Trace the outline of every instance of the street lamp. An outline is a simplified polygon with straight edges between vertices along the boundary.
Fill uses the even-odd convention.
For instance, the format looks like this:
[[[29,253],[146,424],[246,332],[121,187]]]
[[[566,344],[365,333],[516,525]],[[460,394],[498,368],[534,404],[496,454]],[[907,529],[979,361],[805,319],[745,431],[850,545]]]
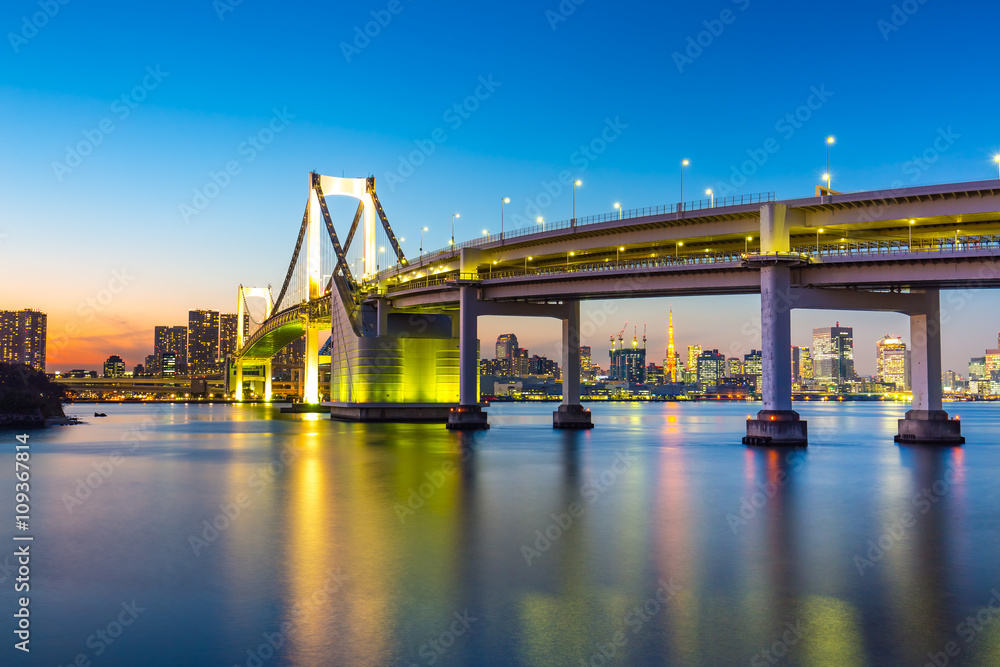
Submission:
[[[683,211],[684,198],[683,197],[683,173],[684,167],[689,166],[689,160],[684,158],[681,162],[680,179],[680,210]]]
[[[544,224],[545,222],[543,217],[539,216],[536,220],[538,224],[541,224],[542,228],[543,233],[544,231]]]
[[[678,256],[679,247],[683,246],[685,244],[682,242],[678,242],[675,246],[675,260],[676,258],[677,260]]]
[[[483,236],[488,236],[488,230],[484,229],[482,231]]]
[[[615,204],[614,202],[614,208],[618,210],[618,220],[622,220],[622,208],[620,203],[616,202]]]
[[[575,180],[573,184],[573,213],[571,226],[575,226],[576,218],[576,209],[575,200],[576,190],[578,186],[582,185],[582,180]]]
[[[708,194],[709,195],[711,199],[711,203],[710,208],[714,208],[714,194],[712,189],[706,189],[706,194]]]
[[[828,136],[826,139],[826,172],[825,177],[827,182],[827,186],[828,190],[831,189],[831,177],[829,163],[829,155],[830,145],[836,142],[834,136]]]
[[[909,231],[908,251],[912,251],[912,232],[913,226],[916,220],[912,219],[909,222],[908,233]]]
[[[622,252],[625,250],[624,247],[619,247],[616,251],[616,264],[620,269],[620,252]]]
[[[820,234],[822,234],[824,229],[820,228],[818,230],[817,228],[816,247],[816,252],[818,255],[819,251],[819,240]]]
[[[745,239],[745,251],[748,255],[748,245],[750,241],[752,241],[753,236],[747,236]]]
[[[998,165],[998,175],[1000,175],[1000,154],[996,154],[993,159]]]
[[[455,220],[460,217],[460,214],[456,213],[452,215],[452,231],[450,243],[453,246],[455,242],[454,239]]]
[[[504,197],[501,202],[501,243],[503,242],[504,226],[504,205],[510,203],[510,197]]]
[[[526,273],[527,271],[527,262],[533,259],[533,257],[529,256],[525,258],[525,263],[524,268]]]
[[[567,266],[569,265],[570,261],[570,257],[576,256],[575,255],[575,251],[570,251],[568,252],[567,253],[567,257],[566,262]]]
[[[421,228],[420,233],[420,254],[422,260],[423,248],[423,232],[428,231],[428,227],[425,226]]]

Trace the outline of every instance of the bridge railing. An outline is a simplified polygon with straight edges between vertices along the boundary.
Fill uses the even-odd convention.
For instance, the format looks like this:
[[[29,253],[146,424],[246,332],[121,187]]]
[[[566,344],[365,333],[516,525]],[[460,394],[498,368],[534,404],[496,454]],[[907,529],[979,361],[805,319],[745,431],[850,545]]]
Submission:
[[[666,204],[660,206],[617,210],[607,213],[542,223],[506,230],[501,234],[490,234],[451,245],[429,252],[424,256],[432,256],[444,253],[455,252],[463,248],[477,247],[500,241],[543,232],[582,227],[590,225],[675,213],[679,211],[693,211],[763,203],[776,200],[774,191],[695,200],[678,204]]]
[[[842,241],[797,246],[792,250],[816,257],[839,257],[948,252],[991,250],[1000,250],[1000,235],[959,235],[956,239],[954,235],[930,238],[891,240],[856,240],[846,239]]]

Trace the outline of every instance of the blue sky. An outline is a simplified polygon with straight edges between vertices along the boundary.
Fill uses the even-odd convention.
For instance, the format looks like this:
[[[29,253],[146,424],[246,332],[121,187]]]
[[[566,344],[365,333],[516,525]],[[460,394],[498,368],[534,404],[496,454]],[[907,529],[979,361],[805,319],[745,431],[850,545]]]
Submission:
[[[450,234],[451,213],[461,212],[459,239],[499,229],[499,199],[509,195],[508,219],[531,216],[545,185],[567,168],[584,181],[576,199],[579,215],[609,211],[616,200],[628,208],[674,202],[680,199],[679,160],[686,157],[685,199],[728,187],[737,193],[775,191],[779,199],[809,196],[825,166],[824,137],[837,136],[831,155],[834,188],[844,191],[995,178],[991,157],[1000,146],[996,122],[995,4],[841,2],[836,5],[778,5],[748,0],[669,5],[604,1],[470,3],[405,0],[345,3],[208,0],[160,3],[13,0],[0,9],[0,135],[5,149],[0,160],[0,308],[34,306],[50,313],[50,337],[63,335],[50,368],[85,366],[116,352],[133,365],[151,350],[153,324],[184,323],[188,308],[234,309],[237,283],[281,285],[300,221],[309,170],[347,176],[375,175],[386,212],[408,255],[416,254],[419,227],[429,226],[424,248],[442,247]],[[677,342],[746,352],[757,343],[740,330],[759,310],[756,296],[675,300]],[[998,298],[985,291],[950,316],[945,328],[945,365],[964,372],[968,357],[996,344]],[[873,372],[875,340],[885,333],[908,334],[902,316],[803,312],[793,318],[793,341],[808,345],[812,326],[854,325],[859,371]],[[649,324],[650,347],[665,347],[667,302],[622,302],[590,344],[601,349],[626,320]],[[484,342],[512,329],[532,352],[554,355],[557,325],[485,319],[480,324]],[[196,216],[183,212],[230,161],[240,168]],[[414,171],[400,176],[400,162],[440,128],[446,136]],[[581,161],[577,150],[599,135],[609,120],[622,129],[604,152]],[[771,137],[781,148],[743,180],[732,174]],[[572,197],[565,191],[541,212],[548,220],[570,217]],[[943,131],[953,138],[932,164],[914,162]],[[248,149],[247,138],[279,126],[268,144]],[[479,90],[475,110],[460,116],[452,108]],[[78,164],[68,148],[94,144]],[[584,316],[607,306],[587,303]]]

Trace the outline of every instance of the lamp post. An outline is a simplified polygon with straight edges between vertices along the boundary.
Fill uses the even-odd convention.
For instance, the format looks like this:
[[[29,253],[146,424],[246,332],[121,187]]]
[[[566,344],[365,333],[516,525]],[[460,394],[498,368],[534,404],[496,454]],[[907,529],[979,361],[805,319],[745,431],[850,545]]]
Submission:
[[[460,217],[460,214],[456,213],[452,217],[452,232],[451,236],[450,245],[454,246],[454,238],[455,220]]]
[[[820,228],[818,230],[817,228],[816,247],[816,253],[819,254],[819,240],[820,234],[822,234],[824,229]]]
[[[527,272],[527,262],[533,259],[533,257],[529,256],[525,258],[525,263],[524,268],[526,274]]]
[[[616,202],[613,207],[618,210],[618,220],[622,220],[622,208],[620,203]]]
[[[678,242],[675,246],[675,259],[677,259],[679,255],[679,247],[684,246],[683,242]]]
[[[912,252],[912,232],[913,226],[916,220],[912,219],[909,222],[908,233],[909,231],[908,251]]]
[[[536,220],[536,222],[542,226],[542,231],[544,232],[545,231],[544,226],[545,222],[543,217],[539,216]]]
[[[684,207],[683,186],[683,175],[684,167],[689,166],[689,160],[684,158],[681,162],[680,179],[680,209],[682,212]]]
[[[831,176],[829,162],[829,155],[830,145],[836,142],[834,136],[828,136],[826,139],[826,168],[825,179],[827,182],[827,187],[828,191],[832,189]]]
[[[421,228],[420,233],[420,255],[422,261],[423,247],[423,232],[428,231],[428,227],[425,226]]]
[[[706,189],[706,194],[710,196],[711,201],[710,208],[714,208],[714,194],[712,189]]]
[[[582,185],[582,180],[575,180],[573,184],[573,213],[572,217],[571,226],[575,227],[576,219],[576,207],[575,202],[576,190],[578,186]]]
[[[749,242],[752,241],[753,236],[747,236],[745,239],[745,253],[747,254],[749,253],[748,246]]]
[[[504,225],[504,205],[510,203],[510,197],[504,197],[501,201],[501,243],[503,243]]]
[[[997,163],[998,167],[998,176],[1000,176],[1000,154],[996,154],[993,159]]]
[[[616,251],[616,265],[619,269],[620,267],[620,252],[625,251],[624,247],[618,247]]]
[[[568,268],[570,261],[570,257],[576,256],[575,255],[575,251],[568,251],[567,254],[566,263]]]

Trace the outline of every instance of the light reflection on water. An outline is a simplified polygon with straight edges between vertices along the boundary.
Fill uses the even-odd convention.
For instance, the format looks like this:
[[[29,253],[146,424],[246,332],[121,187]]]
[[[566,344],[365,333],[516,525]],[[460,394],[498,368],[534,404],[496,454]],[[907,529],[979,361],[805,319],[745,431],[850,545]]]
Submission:
[[[119,406],[91,424],[33,433],[34,533],[31,664],[69,664],[80,652],[101,665],[259,665],[391,664],[601,664],[601,652],[615,654],[609,664],[748,664],[767,650],[784,664],[922,664],[953,641],[960,653],[950,664],[999,664],[1000,620],[971,633],[962,621],[986,608],[1000,583],[1000,446],[1000,405],[962,404],[965,448],[898,447],[891,440],[905,405],[808,403],[797,406],[809,422],[814,444],[807,450],[748,449],[738,444],[750,404],[594,405],[596,429],[579,434],[551,430],[551,405],[497,405],[489,408],[494,429],[482,434],[452,434],[434,425],[361,425],[273,413],[255,406]],[[99,655],[87,639],[132,599],[146,611]],[[13,592],[5,583],[0,592],[5,608],[13,608]],[[9,507],[13,485],[0,490]],[[0,466],[13,460],[5,447]],[[108,455],[122,455],[109,469]]]

